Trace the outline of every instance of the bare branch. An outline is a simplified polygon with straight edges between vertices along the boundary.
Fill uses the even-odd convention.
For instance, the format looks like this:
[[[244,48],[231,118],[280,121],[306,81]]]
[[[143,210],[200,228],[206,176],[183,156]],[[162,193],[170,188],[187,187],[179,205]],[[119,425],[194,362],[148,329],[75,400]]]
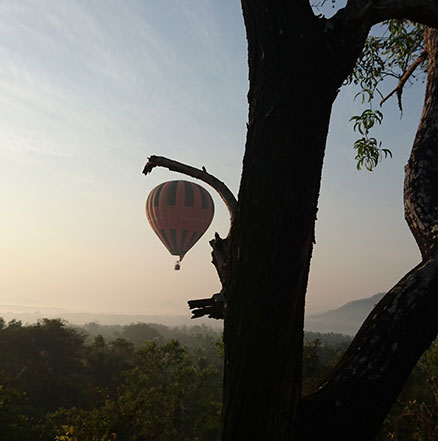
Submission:
[[[434,0],[382,0],[376,1],[370,0],[370,2],[375,4],[373,11],[373,25],[384,20],[394,18],[407,19],[433,27],[438,27],[438,3]]]
[[[228,238],[223,239],[216,233],[214,239],[209,242],[213,250],[212,255],[213,259],[213,263],[218,273],[222,286],[222,291],[208,299],[188,300],[189,307],[192,311],[192,318],[197,318],[206,315],[210,318],[223,319],[224,315],[224,293],[227,285],[229,268],[228,267],[229,250],[228,245],[229,243]],[[230,221],[232,226],[235,216],[237,201],[232,193],[224,183],[220,181],[214,176],[208,173],[205,167],[198,169],[164,157],[154,156],[150,156],[145,166],[143,172],[146,176],[156,167],[163,167],[173,171],[178,172],[205,182],[216,190],[226,205],[230,214]]]
[[[163,157],[153,155],[149,157],[143,171],[145,175],[151,173],[152,169],[156,167],[161,167],[193,177],[202,181],[214,188],[223,200],[230,214],[230,221],[232,226],[234,220],[237,203],[237,201],[233,194],[224,183],[206,171],[205,167],[198,169],[176,161]]]
[[[342,21],[348,30],[356,29],[356,33],[360,35],[367,34],[370,28],[374,25],[388,19],[407,19],[433,27],[438,28],[438,2],[435,0],[348,0],[346,6],[338,11],[329,21],[335,22]],[[352,39],[357,39],[357,35],[352,35]]]
[[[419,65],[424,62],[427,57],[427,51],[423,50],[419,57],[414,61],[408,69],[401,77],[396,88],[389,93],[386,97],[382,98],[380,105],[382,106],[392,95],[397,94],[399,108],[402,112],[402,103],[401,99],[403,88],[407,81],[414,72]]]

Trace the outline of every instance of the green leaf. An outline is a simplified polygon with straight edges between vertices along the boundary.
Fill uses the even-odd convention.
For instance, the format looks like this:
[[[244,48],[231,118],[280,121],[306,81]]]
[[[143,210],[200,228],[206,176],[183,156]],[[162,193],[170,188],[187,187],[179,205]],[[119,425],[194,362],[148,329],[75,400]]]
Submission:
[[[390,90],[394,88],[398,80],[406,71],[412,63],[421,53],[424,49],[424,34],[425,26],[406,20],[393,19],[385,21],[378,29],[378,35],[372,35],[366,40],[360,57],[353,71],[343,84],[353,84],[359,88],[353,99],[360,102],[365,108],[361,114],[352,116],[349,121],[353,123],[353,130],[362,137],[354,143],[358,169],[365,168],[372,171],[383,158],[392,157],[391,150],[381,148],[381,142],[370,136],[372,129],[383,122],[383,111],[374,109],[381,99],[381,95],[378,91],[383,83],[390,83],[386,88]],[[425,69],[425,63],[421,67],[423,73]],[[409,87],[408,82],[405,87]]]

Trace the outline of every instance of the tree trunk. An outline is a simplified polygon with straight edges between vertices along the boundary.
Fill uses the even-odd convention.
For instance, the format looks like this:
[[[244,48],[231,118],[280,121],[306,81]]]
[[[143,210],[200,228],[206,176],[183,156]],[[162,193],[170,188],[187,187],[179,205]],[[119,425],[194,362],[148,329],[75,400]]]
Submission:
[[[312,249],[323,158],[332,104],[345,76],[346,64],[353,64],[358,55],[357,50],[350,50],[343,63],[339,62],[339,48],[324,30],[325,21],[315,17],[307,1],[256,1],[242,1],[249,46],[249,123],[236,218],[230,237],[231,258],[229,287],[225,292],[225,369],[223,423],[223,441],[259,440],[276,441],[291,439],[300,392],[303,333],[304,301]]]

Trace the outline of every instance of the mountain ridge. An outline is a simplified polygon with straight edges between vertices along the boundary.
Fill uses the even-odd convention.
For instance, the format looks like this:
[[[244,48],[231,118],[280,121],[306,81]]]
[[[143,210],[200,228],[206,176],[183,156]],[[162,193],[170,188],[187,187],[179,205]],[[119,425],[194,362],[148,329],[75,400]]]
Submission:
[[[385,293],[380,292],[370,297],[360,299],[348,302],[340,307],[335,309],[330,310],[323,313],[308,315],[305,319],[305,330],[316,332],[332,332],[350,335],[354,335],[373,308],[383,297]]]
[[[191,320],[189,313],[177,315],[165,314],[127,314],[105,313],[73,312],[63,308],[38,306],[0,305],[0,315],[5,321],[20,320],[25,323],[33,323],[43,318],[61,318],[72,324],[79,325],[94,322],[104,325],[110,325],[115,324],[126,325],[134,323],[154,323],[169,326],[192,326],[206,324],[212,327],[221,328],[224,322],[205,318]],[[322,313],[305,315],[305,331],[325,333],[336,333],[350,335],[354,335],[372,309],[383,297],[384,293],[378,293],[372,296],[348,302],[338,308],[332,309]]]

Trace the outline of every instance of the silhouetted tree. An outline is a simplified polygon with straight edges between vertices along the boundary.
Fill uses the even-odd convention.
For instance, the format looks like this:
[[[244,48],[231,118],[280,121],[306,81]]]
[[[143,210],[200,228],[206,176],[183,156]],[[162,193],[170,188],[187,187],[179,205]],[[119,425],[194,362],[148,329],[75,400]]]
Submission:
[[[438,330],[438,236],[438,148],[437,33],[431,29],[426,31],[428,78],[424,110],[406,172],[405,189],[406,218],[422,254],[422,262],[405,276],[379,303],[362,326],[348,350],[327,381],[311,396],[301,399],[301,373],[303,350],[303,323],[305,296],[313,244],[322,166],[332,105],[340,88],[350,75],[363,49],[371,26],[389,19],[408,19],[431,26],[438,26],[438,3],[434,0],[348,0],[345,6],[329,19],[314,13],[308,0],[241,0],[248,41],[249,78],[250,83],[248,128],[239,193],[237,202],[224,184],[204,170],[195,169],[161,157],[151,156],[143,172],[148,173],[158,165],[201,179],[214,187],[230,208],[231,224],[230,236],[222,240],[217,234],[212,243],[213,257],[223,288],[209,303],[192,303],[191,307],[200,307],[214,317],[224,315],[225,369],[222,441],[345,440],[372,440],[419,357],[435,338]]]
[[[61,406],[69,407],[81,401],[85,392],[81,386],[84,374],[83,363],[83,348],[84,336],[73,329],[66,326],[64,321],[44,319],[33,325],[25,326],[14,320],[0,330],[0,376],[13,382],[14,388],[26,395],[27,403],[33,410],[34,416],[42,416],[47,411],[56,409]]]

